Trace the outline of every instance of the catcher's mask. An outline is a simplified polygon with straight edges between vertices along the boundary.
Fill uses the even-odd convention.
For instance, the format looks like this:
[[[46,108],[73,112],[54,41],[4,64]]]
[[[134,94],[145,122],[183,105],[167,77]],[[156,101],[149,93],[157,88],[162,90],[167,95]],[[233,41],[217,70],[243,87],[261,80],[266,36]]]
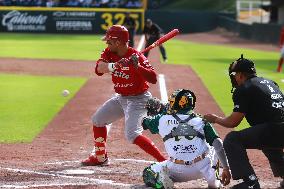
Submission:
[[[129,41],[129,34],[127,29],[126,28],[126,27],[119,25],[115,25],[111,26],[106,32],[106,34],[102,39],[102,40],[107,41],[107,40],[116,39],[121,41],[125,43]]]
[[[232,88],[231,92],[235,91],[234,90],[238,85],[235,78],[236,73],[241,72],[241,73],[245,73],[251,77],[256,76],[256,71],[254,63],[251,60],[243,58],[243,54],[240,55],[242,56],[230,64],[229,69],[229,75],[231,80]]]
[[[194,109],[195,107],[196,98],[195,94],[191,91],[186,89],[177,89],[171,94],[168,100],[169,103],[168,108],[168,113],[173,114],[177,113],[181,111],[189,111]]]

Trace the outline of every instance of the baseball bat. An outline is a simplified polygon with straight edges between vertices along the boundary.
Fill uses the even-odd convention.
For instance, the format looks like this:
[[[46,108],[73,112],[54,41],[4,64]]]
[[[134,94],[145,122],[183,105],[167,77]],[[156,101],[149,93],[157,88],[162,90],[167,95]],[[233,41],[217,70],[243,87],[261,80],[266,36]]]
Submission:
[[[169,32],[160,38],[156,41],[146,48],[143,50],[139,52],[142,53],[142,54],[149,51],[154,48],[158,46],[172,38],[176,36],[179,32],[179,30],[177,29],[173,29],[173,30]],[[131,59],[135,62],[139,61],[138,60],[136,56],[132,56],[127,60],[129,61]],[[119,66],[122,67],[124,66]]]
[[[154,48],[160,45],[165,42],[174,37],[179,33],[179,30],[177,29],[173,29],[173,30],[163,36],[149,46],[140,52],[143,53],[147,52]]]

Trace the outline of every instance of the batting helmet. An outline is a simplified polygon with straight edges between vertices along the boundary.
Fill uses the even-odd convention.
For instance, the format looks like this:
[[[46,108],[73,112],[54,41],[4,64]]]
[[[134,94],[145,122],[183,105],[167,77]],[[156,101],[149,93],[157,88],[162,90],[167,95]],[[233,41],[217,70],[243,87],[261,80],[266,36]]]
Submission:
[[[169,103],[168,109],[168,113],[173,114],[173,113],[177,113],[181,111],[189,111],[194,109],[195,107],[196,98],[195,94],[191,91],[186,89],[177,89],[171,94],[168,101]]]
[[[256,76],[256,71],[254,63],[251,60],[243,58],[243,54],[241,54],[241,58],[238,59],[231,63],[229,67],[229,75],[231,80],[232,86],[232,90],[237,87],[237,83],[234,76],[238,72],[246,73],[247,74],[250,76]]]
[[[126,43],[127,42],[129,41],[129,34],[127,29],[126,28],[126,27],[119,25],[115,25],[111,26],[106,32],[106,34],[103,38],[103,40],[105,40],[116,39]]]

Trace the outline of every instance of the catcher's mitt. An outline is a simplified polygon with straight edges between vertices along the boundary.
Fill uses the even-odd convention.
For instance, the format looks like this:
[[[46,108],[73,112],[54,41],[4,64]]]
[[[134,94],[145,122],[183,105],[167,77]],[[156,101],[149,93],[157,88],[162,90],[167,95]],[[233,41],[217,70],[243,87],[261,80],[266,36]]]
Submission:
[[[145,107],[147,110],[147,114],[148,116],[152,116],[156,115],[160,112],[162,105],[161,101],[158,98],[154,97],[152,98],[150,98],[147,102],[145,106]]]

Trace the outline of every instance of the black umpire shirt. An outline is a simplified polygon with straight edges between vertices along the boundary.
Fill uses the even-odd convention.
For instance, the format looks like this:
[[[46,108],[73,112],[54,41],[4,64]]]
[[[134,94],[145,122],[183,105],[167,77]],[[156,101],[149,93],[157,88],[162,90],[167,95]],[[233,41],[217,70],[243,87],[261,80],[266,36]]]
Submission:
[[[252,77],[244,82],[241,86],[237,87],[233,94],[234,107],[233,112],[239,112],[244,113],[246,118],[248,122],[251,126],[258,124],[267,123],[284,122],[284,96],[276,83],[271,80],[265,78],[259,77]]]
[[[149,27],[145,26],[144,29],[143,33],[149,35],[149,37],[154,38],[160,38],[160,34],[162,33],[162,29],[157,25],[158,24],[152,23],[151,27]]]
[[[131,17],[125,17],[123,24],[128,30],[134,30],[135,28],[135,24],[136,26],[135,20]]]

